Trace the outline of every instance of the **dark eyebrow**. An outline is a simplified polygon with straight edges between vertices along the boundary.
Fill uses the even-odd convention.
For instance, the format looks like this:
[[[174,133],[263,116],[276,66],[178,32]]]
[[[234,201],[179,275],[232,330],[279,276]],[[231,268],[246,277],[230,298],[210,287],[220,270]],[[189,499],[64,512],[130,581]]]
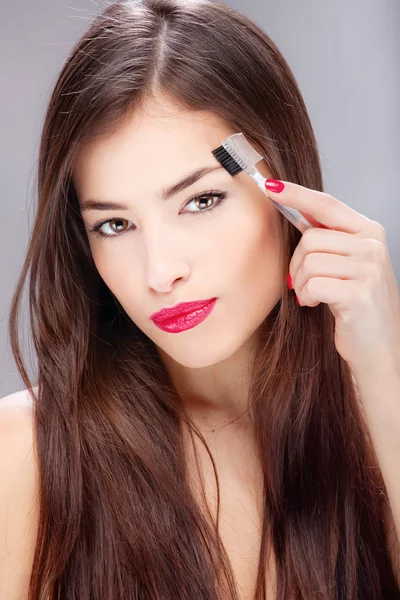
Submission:
[[[224,169],[220,164],[219,166],[203,167],[198,169],[186,176],[180,181],[169,188],[161,190],[160,196],[162,200],[166,200],[192,185],[207,174],[214,171]],[[127,210],[130,208],[126,205],[121,203],[107,202],[100,202],[99,200],[89,199],[81,203],[81,212],[89,210]]]

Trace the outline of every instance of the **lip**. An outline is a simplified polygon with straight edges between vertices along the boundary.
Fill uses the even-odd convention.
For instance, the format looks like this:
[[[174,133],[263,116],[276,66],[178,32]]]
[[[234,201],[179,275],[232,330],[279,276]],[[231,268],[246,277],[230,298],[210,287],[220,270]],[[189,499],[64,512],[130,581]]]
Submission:
[[[150,319],[162,330],[173,333],[177,333],[194,327],[203,321],[211,312],[216,302],[217,298],[187,303],[181,303],[169,309],[163,309],[151,315]]]

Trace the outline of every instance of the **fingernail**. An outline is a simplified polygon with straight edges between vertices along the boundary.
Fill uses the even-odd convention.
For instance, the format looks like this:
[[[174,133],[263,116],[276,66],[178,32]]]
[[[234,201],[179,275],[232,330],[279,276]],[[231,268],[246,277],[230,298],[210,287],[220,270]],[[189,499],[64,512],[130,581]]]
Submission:
[[[294,289],[293,288],[292,281],[290,274],[291,273],[288,273],[287,278],[287,283],[290,290]]]
[[[284,189],[284,184],[279,180],[271,179],[267,179],[265,183],[265,187],[269,190],[278,193],[282,192]]]
[[[299,306],[302,306],[297,295],[295,293],[296,300]]]

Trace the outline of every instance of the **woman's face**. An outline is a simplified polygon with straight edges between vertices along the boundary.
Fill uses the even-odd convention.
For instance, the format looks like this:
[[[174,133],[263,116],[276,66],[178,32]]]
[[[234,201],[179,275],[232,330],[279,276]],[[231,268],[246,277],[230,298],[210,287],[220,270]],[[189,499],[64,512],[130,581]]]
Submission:
[[[73,177],[94,261],[101,277],[132,320],[154,343],[160,352],[183,366],[194,368],[213,365],[228,358],[257,337],[258,328],[280,298],[282,291],[282,243],[278,211],[247,174],[242,172],[233,177],[221,167],[208,173],[194,183],[165,199],[161,198],[162,190],[169,188],[197,169],[220,166],[212,153],[226,137],[235,132],[223,121],[210,113],[185,111],[166,99],[158,97],[132,116],[131,120],[115,136],[83,147],[76,162]],[[162,331],[149,317],[152,313],[179,303],[217,297],[215,307],[206,319],[193,328],[177,333]],[[126,208],[100,209],[83,209],[87,200],[123,204]],[[89,229],[97,223],[106,221],[98,235],[89,234]],[[258,164],[259,170],[267,177],[271,175],[263,161]]]

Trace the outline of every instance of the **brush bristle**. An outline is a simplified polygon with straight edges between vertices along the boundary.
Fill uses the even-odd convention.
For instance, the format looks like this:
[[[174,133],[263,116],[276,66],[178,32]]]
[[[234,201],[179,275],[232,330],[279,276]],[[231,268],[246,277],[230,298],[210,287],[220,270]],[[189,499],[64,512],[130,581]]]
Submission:
[[[237,163],[225,148],[221,144],[221,146],[212,151],[213,154],[218,161],[227,171],[232,177],[243,170],[241,166]]]
[[[252,175],[256,172],[255,164],[264,158],[258,153],[246,139],[243,133],[236,133],[223,140],[222,145],[232,158],[247,174]]]

